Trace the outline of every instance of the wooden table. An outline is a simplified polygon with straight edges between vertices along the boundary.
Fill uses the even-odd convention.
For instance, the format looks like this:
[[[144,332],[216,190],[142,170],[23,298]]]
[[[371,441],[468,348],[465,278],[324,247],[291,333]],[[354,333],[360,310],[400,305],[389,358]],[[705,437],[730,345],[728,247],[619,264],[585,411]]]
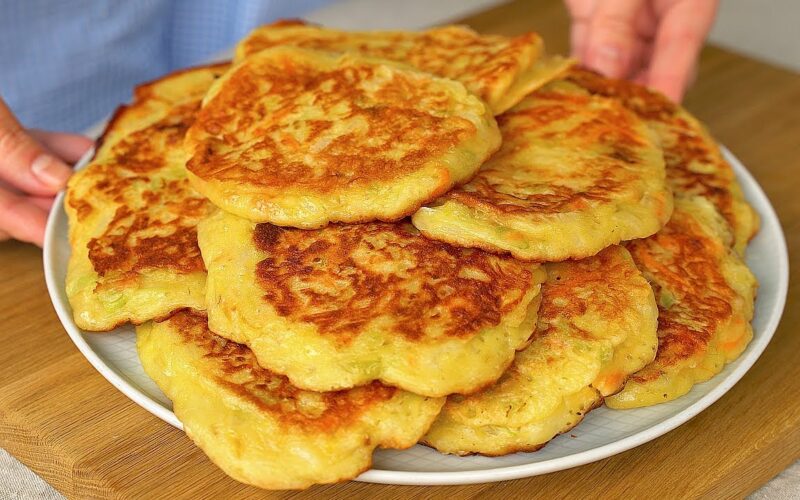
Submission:
[[[312,497],[316,498],[431,497],[473,498],[592,497],[737,497],[754,490],[800,457],[800,334],[800,298],[797,280],[791,279],[785,317],[773,341],[754,368],[725,397],[685,425],[652,442],[606,460],[550,475],[499,483],[445,487],[385,486],[353,482],[313,488],[306,492],[264,492],[238,483],[225,476],[180,432],[146,412],[117,391],[95,371],[72,344],[54,314],[45,289],[39,249],[13,242],[0,245],[0,444],[68,497],[152,497],[265,498]],[[697,83],[686,98],[686,104],[751,170],[775,205],[788,239],[793,278],[800,266],[800,76],[711,46],[704,51]],[[567,52],[567,18],[560,1],[517,1],[464,20],[482,32],[513,34],[532,29],[542,33],[553,52]]]

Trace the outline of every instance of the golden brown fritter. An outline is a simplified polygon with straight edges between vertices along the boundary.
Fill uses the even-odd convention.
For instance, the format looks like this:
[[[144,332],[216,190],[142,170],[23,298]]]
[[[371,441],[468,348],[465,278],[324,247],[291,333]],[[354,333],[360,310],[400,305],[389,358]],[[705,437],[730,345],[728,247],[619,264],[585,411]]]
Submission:
[[[662,227],[671,214],[671,196],[665,184],[662,153],[652,134],[641,120],[614,100],[590,95],[572,84],[556,81],[535,92],[498,119],[503,139],[503,146],[482,168],[472,181],[451,191],[414,214],[412,221],[426,236],[459,245],[509,253],[521,260],[554,261],[591,256],[606,247],[621,241],[649,236]]]
[[[236,60],[240,60],[247,56],[270,47],[289,45],[311,49],[341,52],[354,52],[364,55],[402,62],[429,73],[459,81],[470,91],[486,102],[496,115],[508,110],[529,93],[556,77],[571,65],[573,61],[559,57],[545,57],[543,40],[535,33],[527,33],[514,37],[479,34],[464,26],[442,26],[419,32],[396,31],[354,32],[340,31],[307,24],[300,21],[281,21],[256,29],[237,45]]]
[[[656,359],[630,379],[621,392],[607,400],[608,407],[627,408],[653,405],[674,399],[688,392],[694,384],[707,380],[721,371],[725,363],[737,358],[752,338],[751,320],[757,283],[754,277],[738,255],[723,242],[730,241],[729,226],[709,201],[702,197],[676,199],[674,216],[663,230],[650,238],[629,242],[628,247],[637,265],[652,285],[659,305],[658,333],[659,345]]]
[[[586,69],[574,68],[565,77],[593,94],[615,98],[647,122],[658,135],[664,152],[668,183],[677,197],[703,196],[713,203],[733,229],[733,244],[738,254],[743,255],[748,242],[757,232],[759,224],[758,216],[745,200],[738,182],[731,167],[722,155],[720,149],[703,125],[683,108],[659,93],[627,81],[606,78]]]
[[[471,177],[489,155],[499,147],[500,136],[493,116],[483,102],[468,92],[460,83],[435,77],[389,61],[365,58],[354,54],[336,55],[292,47],[279,47],[256,53],[235,66],[211,88],[196,121],[187,133],[185,145],[191,157],[187,165],[193,185],[219,207],[252,221],[312,229],[334,222],[394,221],[411,214],[421,205]]]
[[[347,344],[372,322],[383,316],[392,316],[392,332],[413,341],[423,339],[430,330],[437,330],[444,337],[469,337],[477,329],[498,324],[503,316],[513,311],[524,297],[521,292],[507,298],[503,293],[531,280],[530,269],[480,252],[467,252],[448,245],[432,243],[419,235],[410,225],[374,223],[361,225],[337,225],[310,236],[308,231],[282,228],[268,224],[257,224],[253,237],[257,249],[267,257],[256,265],[256,278],[264,292],[264,299],[271,304],[279,315],[293,321],[311,323],[324,335],[332,336],[338,344]],[[386,276],[385,267],[396,263],[399,272]],[[401,280],[404,286],[391,287]]]
[[[259,367],[253,354],[247,347],[217,336],[209,330],[205,316],[187,310],[176,313],[162,322],[148,323],[137,328],[137,347],[144,368],[173,402],[175,411],[189,437],[221,468],[234,479],[268,489],[305,488],[313,484],[328,483],[351,479],[370,467],[372,451],[377,447],[402,448],[412,447],[429,426],[444,402],[443,398],[425,398],[375,382],[347,391],[320,393],[299,390],[284,377]]]
[[[227,65],[216,65],[178,72],[136,89],[134,102],[119,109],[103,134],[94,157],[87,167],[74,175],[69,182],[65,206],[70,222],[70,240],[72,249],[67,276],[67,293],[77,325],[86,330],[105,331],[127,321],[138,323],[166,315],[181,307],[204,308],[205,270],[197,243],[195,224],[208,213],[209,203],[191,188],[185,174],[182,144],[186,131],[193,121],[203,96],[213,81],[227,69]]]
[[[535,333],[529,346],[518,353],[513,363],[496,385],[471,396],[450,396],[444,408],[423,441],[440,451],[460,455],[478,453],[492,456],[539,449],[555,436],[576,426],[589,411],[602,403],[603,397],[618,391],[627,377],[653,360],[657,345],[657,308],[651,287],[636,267],[629,253],[623,247],[611,246],[594,257],[546,265],[547,280],[542,287],[542,299]]]
[[[348,388],[375,380],[428,396],[473,392],[497,380],[513,358],[515,350],[524,346],[533,330],[543,272],[538,265],[474,250],[456,247],[424,238],[409,224],[372,223],[357,225],[332,225],[313,231],[259,225],[220,211],[199,225],[199,241],[209,275],[207,300],[210,326],[216,333],[248,345],[265,367],[288,376],[295,386],[318,391]]]

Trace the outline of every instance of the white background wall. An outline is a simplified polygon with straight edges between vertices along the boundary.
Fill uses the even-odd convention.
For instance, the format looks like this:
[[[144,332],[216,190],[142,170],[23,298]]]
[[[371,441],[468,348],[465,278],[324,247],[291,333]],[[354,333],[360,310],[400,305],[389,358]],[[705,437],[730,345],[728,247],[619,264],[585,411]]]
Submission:
[[[800,72],[800,0],[721,0],[717,19],[710,36],[711,42],[747,55],[792,69]]]

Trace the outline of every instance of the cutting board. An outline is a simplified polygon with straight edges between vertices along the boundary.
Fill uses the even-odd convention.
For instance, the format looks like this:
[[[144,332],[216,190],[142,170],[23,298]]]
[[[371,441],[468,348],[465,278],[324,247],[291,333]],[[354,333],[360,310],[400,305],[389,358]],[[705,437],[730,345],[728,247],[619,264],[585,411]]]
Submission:
[[[796,278],[800,262],[800,76],[712,47],[704,51],[697,83],[685,100],[687,107],[707,123],[712,133],[749,167],[775,205],[788,239],[792,272],[785,316],[770,346],[750,372],[727,395],[690,422],[652,442],[606,460],[550,475],[499,483],[444,487],[385,486],[352,482],[313,488],[305,492],[264,492],[239,484],[225,476],[181,433],[135,405],[97,374],[71,343],[54,314],[44,286],[39,249],[10,241],[0,246],[0,444],[69,498],[287,498],[291,497],[336,498],[587,498],[600,496],[608,498],[740,497],[764,483],[800,457],[800,335],[800,295]],[[529,30],[541,32],[553,52],[566,53],[568,23],[561,1],[516,2],[474,16],[464,21],[482,32],[514,34]]]

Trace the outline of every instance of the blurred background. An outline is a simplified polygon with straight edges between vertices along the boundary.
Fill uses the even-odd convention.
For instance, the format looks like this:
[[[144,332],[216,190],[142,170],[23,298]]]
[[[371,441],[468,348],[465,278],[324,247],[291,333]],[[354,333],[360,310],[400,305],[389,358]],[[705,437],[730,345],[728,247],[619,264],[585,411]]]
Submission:
[[[721,0],[716,21],[708,42],[728,49],[800,72],[800,0],[773,0],[765,1],[743,0]],[[471,13],[504,3],[504,0],[405,0],[401,2],[382,0],[343,0],[308,13],[307,18],[314,21],[342,28],[418,28],[452,19],[460,19]],[[529,0],[533,4],[538,0]]]

